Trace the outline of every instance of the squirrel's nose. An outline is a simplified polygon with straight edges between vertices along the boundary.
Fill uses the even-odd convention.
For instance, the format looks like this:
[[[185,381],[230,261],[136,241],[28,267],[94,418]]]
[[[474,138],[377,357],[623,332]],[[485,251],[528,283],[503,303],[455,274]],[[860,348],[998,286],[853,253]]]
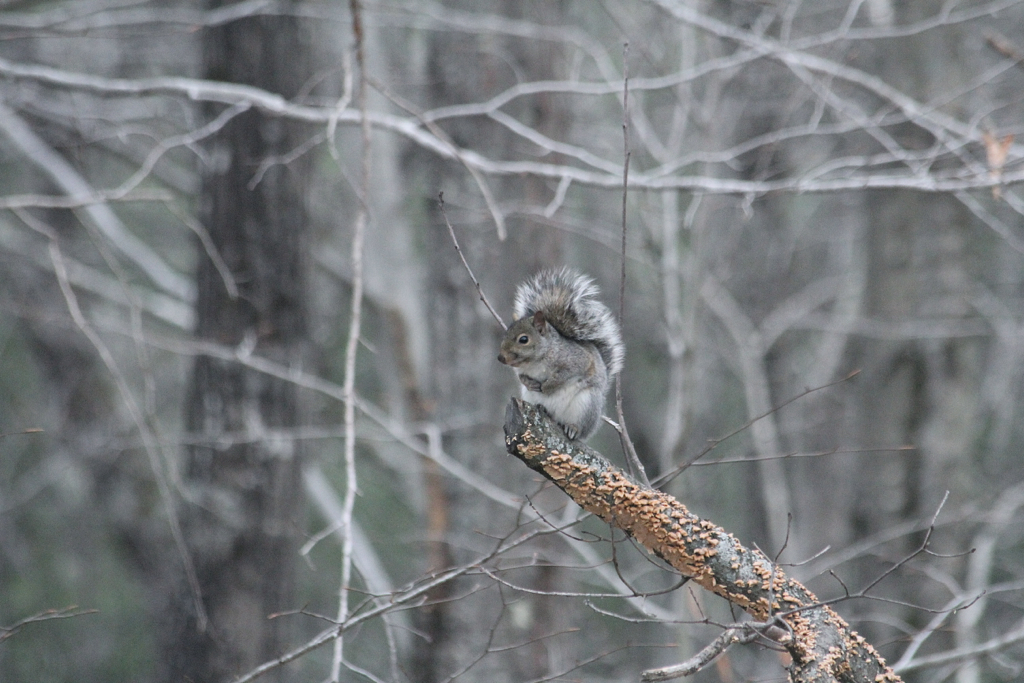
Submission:
[[[499,353],[497,357],[497,360],[503,364],[507,364],[505,359],[503,355]]]

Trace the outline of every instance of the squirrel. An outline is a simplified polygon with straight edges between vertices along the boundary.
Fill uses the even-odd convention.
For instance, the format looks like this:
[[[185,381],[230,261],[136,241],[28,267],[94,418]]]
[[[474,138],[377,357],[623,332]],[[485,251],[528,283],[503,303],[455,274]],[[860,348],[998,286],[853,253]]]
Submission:
[[[599,426],[610,381],[623,367],[624,351],[620,327],[607,306],[594,298],[600,292],[591,278],[567,267],[543,271],[518,286],[514,303],[514,322],[507,330],[501,343],[498,360],[514,369],[522,386],[522,398],[543,407],[560,426],[570,440],[590,438]]]

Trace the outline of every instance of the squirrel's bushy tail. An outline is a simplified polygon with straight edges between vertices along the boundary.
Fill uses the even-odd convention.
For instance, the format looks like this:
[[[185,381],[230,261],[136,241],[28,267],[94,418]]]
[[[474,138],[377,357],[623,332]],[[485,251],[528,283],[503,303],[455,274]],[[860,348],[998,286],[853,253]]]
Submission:
[[[608,307],[596,299],[599,289],[591,278],[569,267],[542,271],[518,287],[514,303],[514,315],[517,320],[532,315],[539,310],[544,312],[547,319],[564,337],[594,344],[601,355],[610,376],[617,374],[622,368],[624,356],[620,327]]]

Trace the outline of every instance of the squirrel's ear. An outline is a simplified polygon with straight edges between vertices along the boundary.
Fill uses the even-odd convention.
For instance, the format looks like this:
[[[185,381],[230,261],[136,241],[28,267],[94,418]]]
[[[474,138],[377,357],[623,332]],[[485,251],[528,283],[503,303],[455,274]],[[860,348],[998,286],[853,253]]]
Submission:
[[[534,313],[533,318],[533,326],[539,331],[544,332],[547,324],[546,318],[543,312],[539,310]]]

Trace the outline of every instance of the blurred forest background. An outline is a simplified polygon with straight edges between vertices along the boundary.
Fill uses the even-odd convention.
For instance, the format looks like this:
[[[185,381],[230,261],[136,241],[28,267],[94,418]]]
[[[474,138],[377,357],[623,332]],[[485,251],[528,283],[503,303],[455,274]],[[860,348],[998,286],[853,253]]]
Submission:
[[[439,191],[469,264],[507,322],[514,285],[543,266],[570,264],[596,277],[611,308],[618,308],[625,127],[629,142],[623,406],[639,454],[653,479],[712,449],[664,487],[690,507],[781,562],[824,600],[857,593],[900,563],[864,596],[835,606],[910,681],[1010,681],[1024,676],[1024,192],[1024,149],[1012,138],[1024,130],[1024,3],[1019,0],[677,0],[213,1],[2,0],[0,14],[0,619],[0,681],[230,681],[318,637],[324,642],[260,679],[298,681],[623,681],[690,656],[740,615],[674,575],[505,454],[501,423],[515,377],[495,360],[501,330],[481,303],[437,209]],[[738,646],[696,676],[697,681],[785,681],[784,659],[762,646]],[[606,425],[591,444],[621,464],[617,435]],[[335,620],[348,624],[340,641],[322,635]]]

